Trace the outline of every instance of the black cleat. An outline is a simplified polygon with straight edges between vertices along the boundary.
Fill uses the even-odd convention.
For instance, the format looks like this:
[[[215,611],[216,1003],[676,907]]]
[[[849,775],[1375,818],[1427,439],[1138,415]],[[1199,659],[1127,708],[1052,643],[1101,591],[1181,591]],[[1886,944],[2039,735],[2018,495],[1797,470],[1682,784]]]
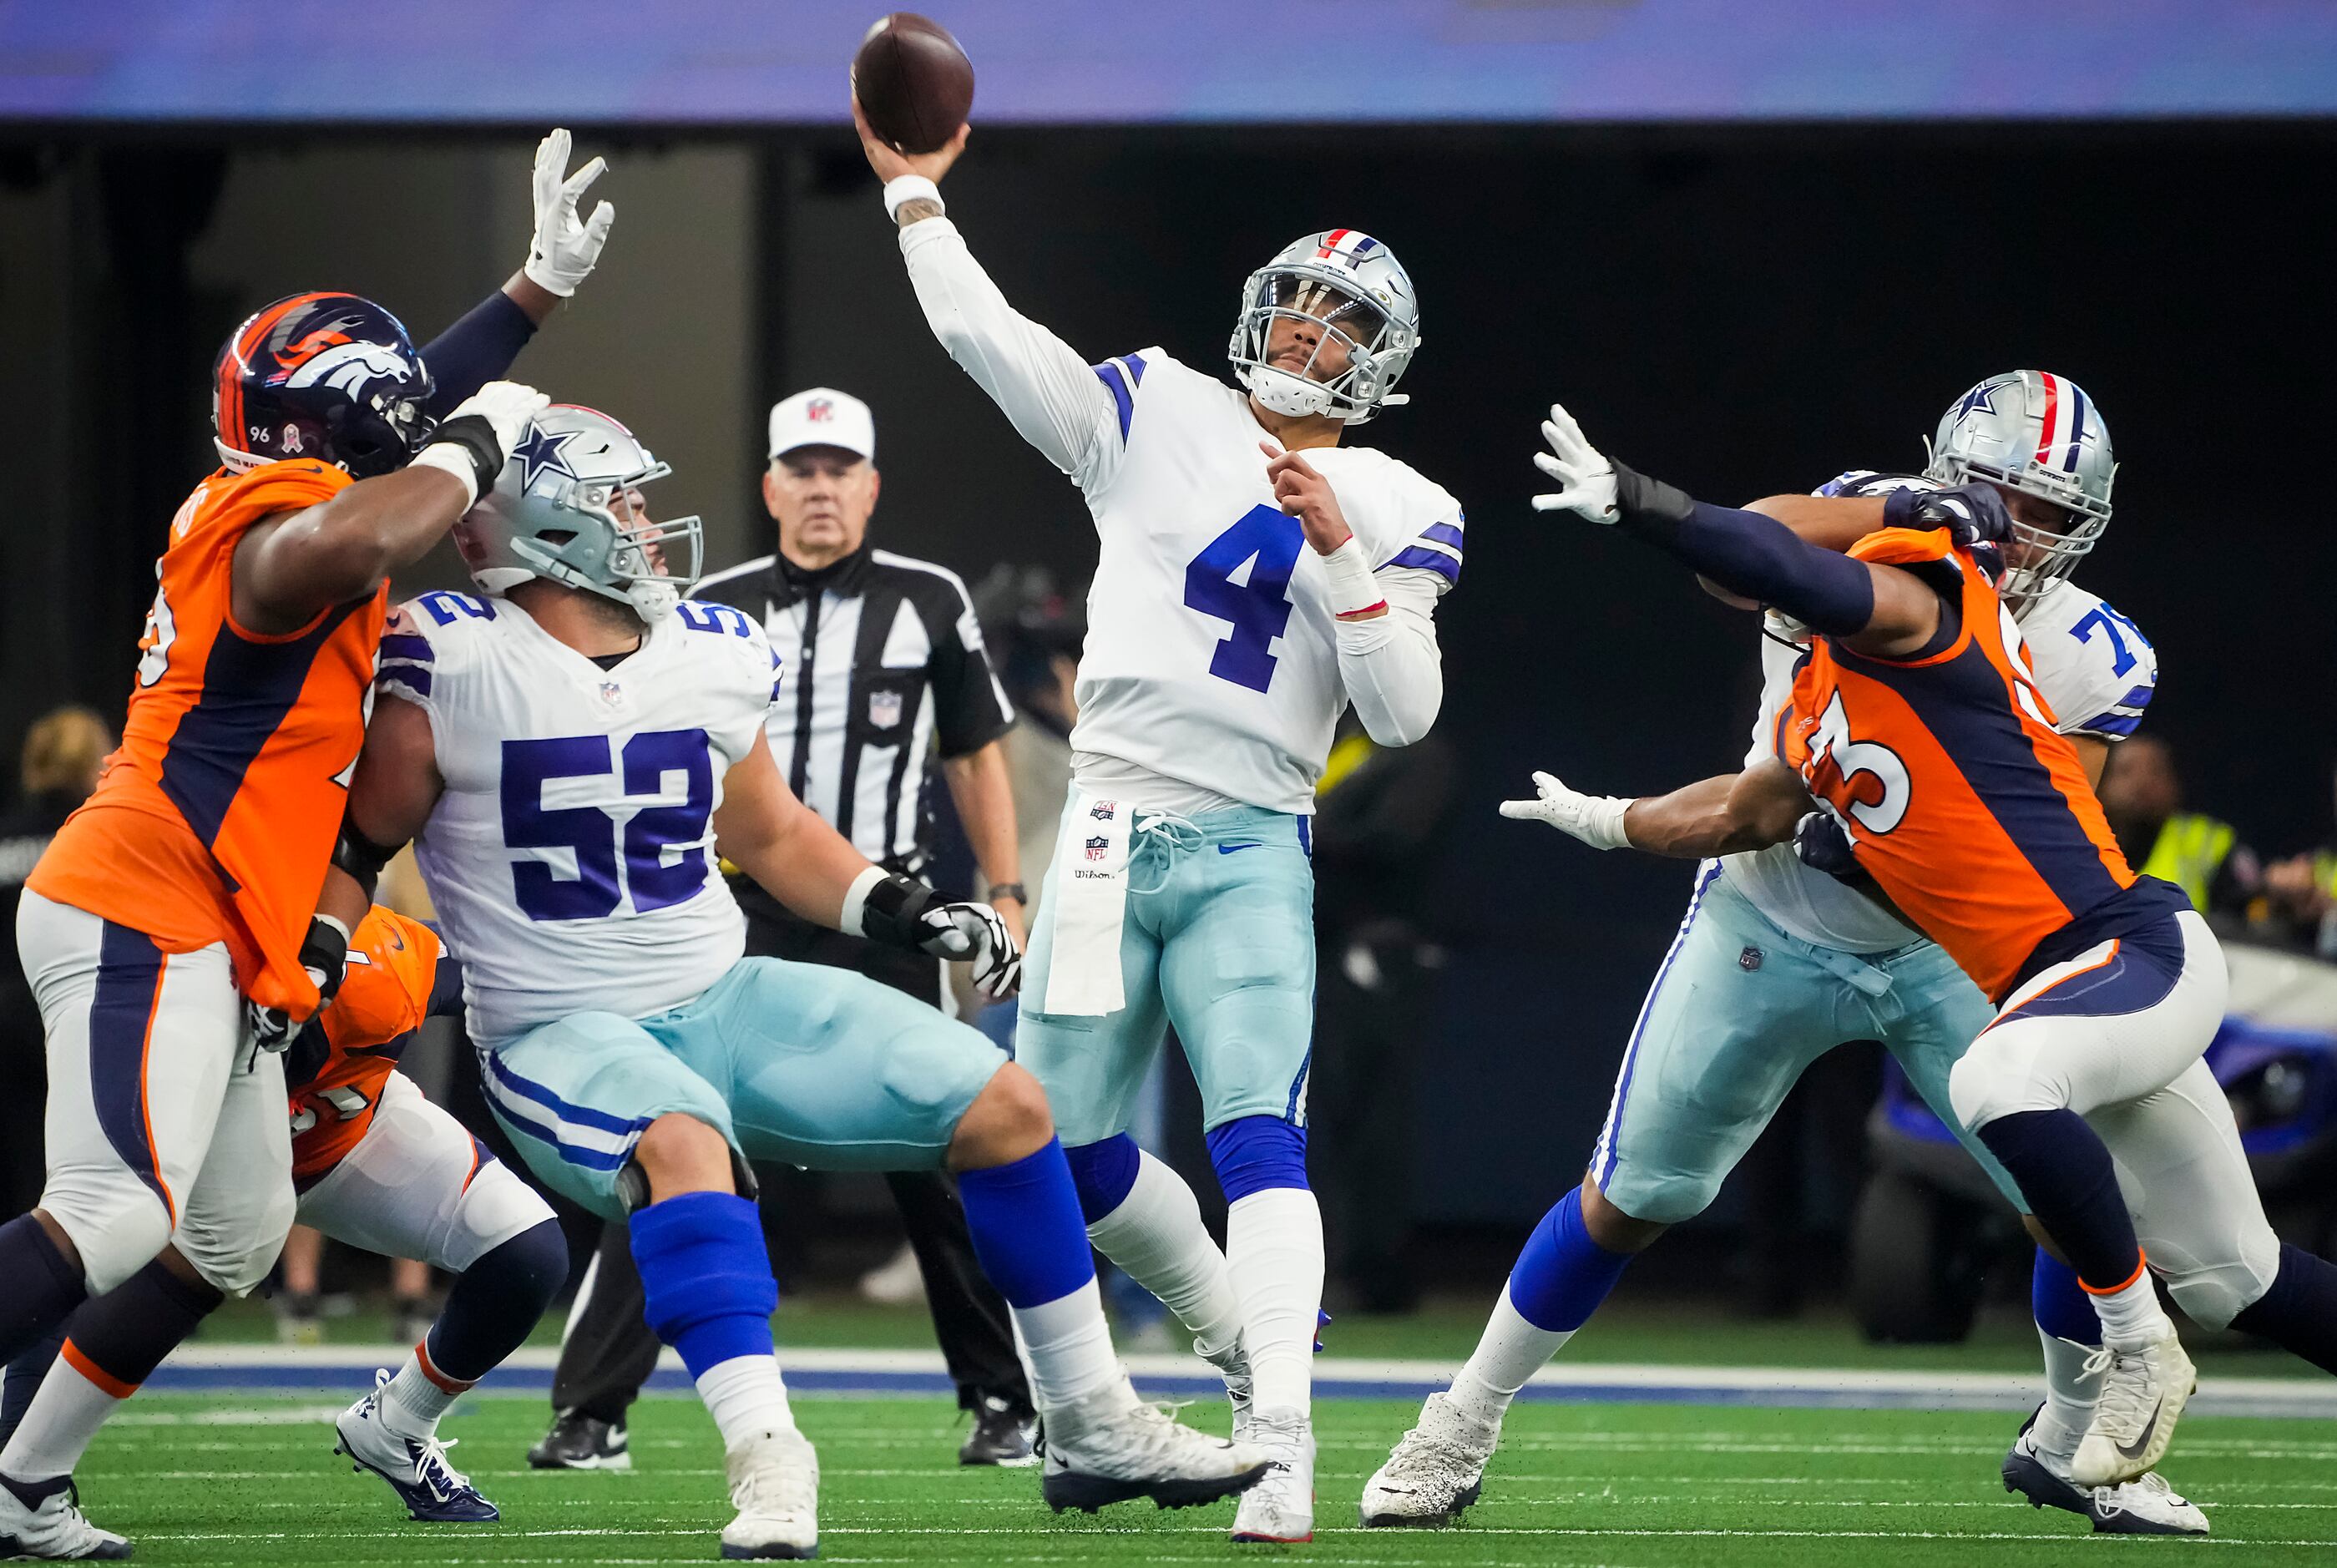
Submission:
[[[528,1451],[528,1462],[533,1469],[606,1470],[630,1471],[631,1463],[626,1426],[622,1422],[609,1423],[574,1410],[560,1412],[544,1437]]]
[[[974,1426],[958,1451],[959,1464],[968,1466],[1028,1467],[1040,1462],[1033,1440],[1033,1416],[1010,1402],[994,1396],[983,1395],[974,1409]]]

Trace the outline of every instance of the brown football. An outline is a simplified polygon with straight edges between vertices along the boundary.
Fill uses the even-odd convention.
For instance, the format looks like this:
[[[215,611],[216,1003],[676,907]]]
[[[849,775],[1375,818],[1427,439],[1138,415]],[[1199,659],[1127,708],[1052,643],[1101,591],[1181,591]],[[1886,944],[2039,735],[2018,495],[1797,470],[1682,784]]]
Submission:
[[[852,85],[869,123],[879,137],[904,152],[924,154],[944,147],[967,118],[973,98],[974,78],[971,63],[954,38],[937,23],[916,14],[896,13],[883,17],[866,33],[852,62]]]

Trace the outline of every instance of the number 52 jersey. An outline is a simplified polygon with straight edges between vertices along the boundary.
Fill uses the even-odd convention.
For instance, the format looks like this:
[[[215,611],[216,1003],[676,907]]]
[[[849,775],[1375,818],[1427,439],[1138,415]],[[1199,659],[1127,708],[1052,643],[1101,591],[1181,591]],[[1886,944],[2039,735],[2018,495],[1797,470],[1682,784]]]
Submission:
[[[417,859],[453,947],[464,956],[464,997],[474,1041],[487,1048],[549,1022],[590,1010],[642,1018],[692,1001],[743,956],[744,919],[715,866],[711,816],[721,801],[723,778],[759,740],[777,671],[762,630],[730,606],[685,602],[646,631],[640,649],[608,669],[555,639],[512,602],[434,592],[400,607],[383,637],[377,692],[418,704],[428,714],[445,791],[416,843]]]

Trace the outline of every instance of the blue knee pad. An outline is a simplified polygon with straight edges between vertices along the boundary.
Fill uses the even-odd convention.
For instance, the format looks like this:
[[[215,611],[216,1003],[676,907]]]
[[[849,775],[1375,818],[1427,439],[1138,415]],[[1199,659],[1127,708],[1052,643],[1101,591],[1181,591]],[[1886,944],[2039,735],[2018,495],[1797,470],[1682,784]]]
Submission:
[[[1581,1217],[1579,1186],[1551,1209],[1531,1234],[1514,1266],[1507,1286],[1511,1304],[1528,1322],[1549,1332],[1569,1332],[1579,1328],[1601,1304],[1629,1261],[1631,1254],[1608,1251],[1590,1238]]]
[[[1277,1188],[1308,1190],[1305,1129],[1276,1117],[1263,1114],[1238,1119],[1223,1124],[1206,1134],[1207,1146],[1225,1198],[1230,1203],[1257,1192]]]
[[[2102,1342],[2098,1317],[2070,1267],[2054,1258],[2040,1247],[2036,1251],[2032,1277],[2032,1315],[2039,1327],[2055,1337],[2081,1345],[2097,1346]]]
[[[644,1318],[662,1341],[676,1348],[693,1378],[719,1363],[748,1355],[773,1355],[774,1348],[768,1320],[778,1297],[753,1202],[730,1193],[701,1191],[677,1195],[636,1211],[630,1221],[631,1245],[644,1288]]]
[[[1122,1132],[1107,1139],[1063,1151],[1070,1167],[1083,1218],[1090,1225],[1112,1212],[1126,1200],[1136,1181],[1141,1164],[1141,1152],[1129,1133]]]

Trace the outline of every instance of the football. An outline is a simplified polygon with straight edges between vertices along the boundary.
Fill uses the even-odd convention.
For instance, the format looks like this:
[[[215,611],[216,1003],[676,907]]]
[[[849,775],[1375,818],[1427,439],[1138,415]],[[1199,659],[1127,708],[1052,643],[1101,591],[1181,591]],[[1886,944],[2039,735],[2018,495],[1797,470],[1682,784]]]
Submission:
[[[973,97],[974,75],[970,61],[955,39],[937,23],[916,14],[896,13],[883,17],[867,31],[851,64],[853,90],[877,136],[906,153],[925,153],[944,147],[968,116]]]

